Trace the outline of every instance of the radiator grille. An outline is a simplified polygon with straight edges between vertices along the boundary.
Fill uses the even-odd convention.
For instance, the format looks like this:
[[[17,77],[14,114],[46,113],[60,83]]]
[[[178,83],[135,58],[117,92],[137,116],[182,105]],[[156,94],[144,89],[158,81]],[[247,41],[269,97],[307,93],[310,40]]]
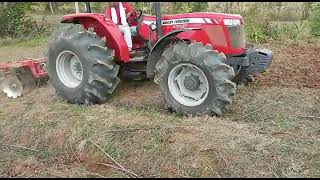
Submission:
[[[231,26],[227,27],[228,29],[228,30],[230,37],[232,48],[245,48],[245,36],[244,32],[243,25],[239,25],[237,26]]]

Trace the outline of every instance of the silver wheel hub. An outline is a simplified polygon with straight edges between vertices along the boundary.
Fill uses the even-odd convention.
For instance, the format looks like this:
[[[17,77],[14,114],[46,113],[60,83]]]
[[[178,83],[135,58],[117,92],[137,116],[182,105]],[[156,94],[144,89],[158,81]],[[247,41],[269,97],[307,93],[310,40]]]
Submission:
[[[185,77],[184,81],[184,85],[187,90],[194,91],[198,89],[199,89],[201,83],[198,76],[194,75],[195,74],[190,73],[190,75]]]
[[[66,86],[70,88],[74,88],[80,85],[83,78],[83,70],[81,62],[79,59],[73,52],[69,51],[62,51],[58,56],[56,62],[56,68],[57,74],[61,82]]]
[[[209,91],[209,84],[207,79],[205,75],[201,69],[196,66],[192,64],[187,63],[183,63],[178,65],[171,70],[168,77],[168,84],[169,90],[172,96],[180,103],[186,106],[195,106],[199,105],[205,101],[208,95]]]

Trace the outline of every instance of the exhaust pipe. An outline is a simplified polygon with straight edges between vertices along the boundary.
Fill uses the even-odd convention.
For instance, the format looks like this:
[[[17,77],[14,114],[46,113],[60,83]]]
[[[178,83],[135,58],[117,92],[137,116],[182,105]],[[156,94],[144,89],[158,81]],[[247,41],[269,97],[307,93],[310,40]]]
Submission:
[[[157,39],[160,39],[162,36],[162,32],[161,28],[162,24],[161,19],[160,2],[155,2],[154,5],[156,17],[156,29]]]

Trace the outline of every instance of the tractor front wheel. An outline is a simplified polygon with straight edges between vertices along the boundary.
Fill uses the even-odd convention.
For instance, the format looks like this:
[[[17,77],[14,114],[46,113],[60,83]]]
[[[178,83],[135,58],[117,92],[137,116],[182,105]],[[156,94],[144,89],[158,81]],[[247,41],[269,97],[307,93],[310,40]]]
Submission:
[[[250,75],[247,69],[249,68],[247,67],[244,66],[243,68],[242,66],[238,74],[234,77],[232,81],[236,83],[237,84],[242,84],[247,85],[253,81],[253,79],[252,75]]]
[[[180,114],[191,115],[217,114],[222,115],[226,105],[231,104],[231,97],[235,94],[236,85],[231,81],[235,74],[233,68],[223,62],[225,57],[220,54],[213,51],[211,45],[203,46],[202,43],[195,43],[179,42],[165,50],[162,57],[156,65],[156,73],[154,81],[160,85],[160,88],[165,100],[166,107]]]
[[[71,103],[80,104],[93,104],[105,102],[112,93],[119,83],[119,79],[117,75],[120,67],[114,61],[112,50],[106,48],[105,44],[106,44],[105,40],[101,39],[93,32],[85,30],[80,26],[72,25],[55,33],[49,43],[48,74],[56,91],[56,93]]]

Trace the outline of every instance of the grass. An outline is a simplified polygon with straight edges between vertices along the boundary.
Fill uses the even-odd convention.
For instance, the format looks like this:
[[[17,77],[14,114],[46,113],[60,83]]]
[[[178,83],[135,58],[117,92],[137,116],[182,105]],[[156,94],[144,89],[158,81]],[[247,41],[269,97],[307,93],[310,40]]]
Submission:
[[[39,150],[43,153],[36,153],[24,150],[14,149],[7,151],[0,150],[8,159],[0,163],[7,163],[9,159],[14,162],[19,161],[25,162],[29,156],[38,160],[33,163],[44,162],[44,167],[39,168],[52,168],[61,163],[70,168],[79,166],[67,143],[75,150],[86,170],[109,177],[122,176],[120,172],[98,166],[100,162],[110,163],[105,157],[103,153],[85,140],[90,139],[95,142],[120,163],[127,168],[143,176],[178,177],[313,177],[319,176],[319,163],[320,157],[319,150],[319,124],[312,119],[290,118],[296,112],[308,114],[311,109],[315,107],[317,90],[308,89],[300,90],[289,88],[285,89],[274,87],[267,90],[255,86],[241,87],[237,90],[239,95],[224,117],[220,118],[212,117],[180,117],[178,121],[171,122],[175,116],[166,112],[158,112],[154,110],[118,108],[115,101],[110,104],[89,107],[72,105],[50,98],[54,93],[48,85],[31,94],[14,101],[1,97],[4,101],[0,107],[5,110],[2,115],[2,122],[6,122],[2,127],[0,137],[2,141],[11,144],[17,144]],[[236,117],[251,112],[264,105],[271,102],[280,95],[279,99],[260,111],[238,121],[231,121]],[[73,177],[72,173],[63,168],[57,171],[64,177]],[[14,115],[9,113],[11,108],[7,107],[13,107],[20,112],[19,119],[14,120]],[[135,128],[139,130],[129,131],[109,132],[110,129],[121,129]],[[77,169],[78,173],[75,177],[88,177],[85,172]],[[39,94],[28,109],[28,102],[35,94]],[[7,170],[14,167],[0,166],[5,168],[0,170]],[[36,176],[30,169],[29,175]],[[150,129],[138,129],[151,127]]]
[[[0,47],[30,47],[30,48],[38,46],[43,46],[43,45],[48,43],[48,37],[44,35],[43,35],[30,39],[1,39],[0,42]]]

